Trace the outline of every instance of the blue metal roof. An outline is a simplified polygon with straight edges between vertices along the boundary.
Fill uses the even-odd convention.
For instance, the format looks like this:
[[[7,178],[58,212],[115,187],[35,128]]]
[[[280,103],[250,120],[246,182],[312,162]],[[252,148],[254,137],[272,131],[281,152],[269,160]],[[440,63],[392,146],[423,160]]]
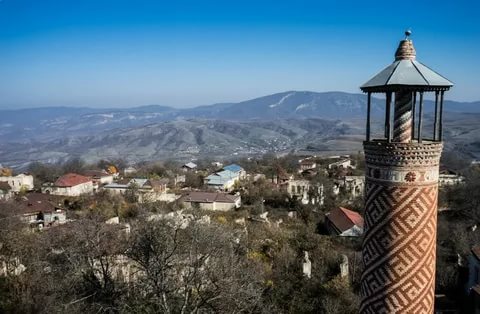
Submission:
[[[206,177],[206,179],[210,185],[223,185],[229,182],[231,179],[238,178],[238,174],[229,170],[225,170],[210,175]]]
[[[231,164],[229,165],[228,165],[223,168],[224,170],[228,170],[234,172],[239,172],[243,170],[244,169],[240,166],[236,164]]]

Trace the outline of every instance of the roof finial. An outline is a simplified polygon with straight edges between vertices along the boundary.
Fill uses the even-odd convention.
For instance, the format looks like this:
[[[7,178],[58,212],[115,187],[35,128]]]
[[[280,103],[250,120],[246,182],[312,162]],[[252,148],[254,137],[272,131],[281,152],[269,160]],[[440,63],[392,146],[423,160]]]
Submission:
[[[405,32],[406,38],[403,40],[401,40],[395,54],[395,60],[414,60],[416,55],[415,49],[412,41],[409,37],[412,33],[413,32],[409,29],[408,28]]]
[[[410,35],[411,37],[412,32],[410,28],[408,28],[405,32],[406,38],[405,36],[405,40],[408,40],[409,38]]]

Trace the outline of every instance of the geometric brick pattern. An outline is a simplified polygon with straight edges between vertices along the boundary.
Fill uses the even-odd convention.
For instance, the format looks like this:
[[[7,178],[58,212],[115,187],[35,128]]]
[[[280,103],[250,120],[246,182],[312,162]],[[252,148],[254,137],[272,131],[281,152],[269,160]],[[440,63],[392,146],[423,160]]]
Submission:
[[[364,272],[362,276],[362,301],[360,313],[433,313],[436,246],[437,196],[438,187],[436,183],[427,185],[385,184],[367,178],[366,187],[365,227],[363,247]]]

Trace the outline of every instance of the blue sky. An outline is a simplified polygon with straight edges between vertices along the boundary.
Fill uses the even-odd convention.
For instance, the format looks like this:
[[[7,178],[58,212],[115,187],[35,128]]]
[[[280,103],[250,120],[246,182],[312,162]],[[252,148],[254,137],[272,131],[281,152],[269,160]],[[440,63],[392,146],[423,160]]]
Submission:
[[[119,107],[155,104],[184,107],[222,102],[238,101],[287,90],[331,91],[359,92],[358,86],[393,60],[393,54],[405,28],[411,26],[418,59],[457,84],[448,95],[449,99],[467,101],[480,100],[480,26],[477,21],[480,5],[478,1],[294,1],[239,1],[53,0],[0,0],[0,108],[51,106]]]

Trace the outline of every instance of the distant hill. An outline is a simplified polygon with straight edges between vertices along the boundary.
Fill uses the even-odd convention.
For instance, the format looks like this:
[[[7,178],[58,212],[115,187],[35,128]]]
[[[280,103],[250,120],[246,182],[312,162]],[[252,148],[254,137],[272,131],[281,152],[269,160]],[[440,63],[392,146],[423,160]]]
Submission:
[[[289,91],[237,103],[226,103],[183,109],[155,105],[120,109],[104,109],[57,107],[14,110],[0,110],[0,163],[21,165],[33,160],[52,162],[63,160],[71,156],[80,156],[89,160],[113,157],[123,157],[130,160],[140,160],[175,157],[189,158],[202,155],[227,156],[234,154],[257,154],[269,151],[281,152],[310,146],[325,150],[360,150],[366,111],[366,96],[362,94],[352,94],[340,92],[328,92],[324,93]],[[448,149],[455,149],[473,156],[480,155],[480,102],[469,103],[446,101],[445,110],[450,113],[445,116],[445,134],[452,141],[446,144]],[[381,122],[384,112],[384,99],[373,98],[372,105],[375,127],[381,132]],[[432,101],[426,101],[426,114],[427,120],[433,107]]]
[[[203,156],[209,156],[217,158],[227,158],[233,156],[244,156],[257,155],[269,152],[287,152],[292,149],[310,146],[327,148],[329,143],[334,146],[334,142],[340,139],[345,142],[344,147],[358,150],[361,139],[358,134],[360,130],[339,121],[316,119],[301,120],[293,119],[270,121],[259,121],[195,120],[191,119],[156,123],[145,126],[104,131],[94,135],[74,137],[64,137],[45,142],[6,144],[0,143],[0,151],[3,163],[16,166],[23,166],[34,160],[45,162],[54,162],[63,161],[72,156],[77,156],[89,161],[107,158],[123,158],[130,161],[137,161],[157,159],[169,159],[174,158],[180,160]]]
[[[190,118],[232,120],[240,121],[260,119],[264,120],[317,118],[324,119],[337,119],[364,118],[366,109],[366,96],[362,94],[354,94],[339,92],[330,92],[320,93],[304,91],[288,91],[237,103],[217,104],[192,108],[182,109],[154,105],[140,107],[116,109],[74,108],[66,107],[54,107],[14,110],[0,110],[0,141],[27,142],[33,140],[48,141],[54,138],[59,138],[67,136],[76,136],[93,135],[101,131],[142,126],[149,124]],[[480,113],[480,102],[468,103],[446,101],[444,110],[462,113]],[[372,106],[373,116],[382,114],[384,107],[384,101],[373,97]],[[427,108],[431,108],[431,102],[426,102]]]

